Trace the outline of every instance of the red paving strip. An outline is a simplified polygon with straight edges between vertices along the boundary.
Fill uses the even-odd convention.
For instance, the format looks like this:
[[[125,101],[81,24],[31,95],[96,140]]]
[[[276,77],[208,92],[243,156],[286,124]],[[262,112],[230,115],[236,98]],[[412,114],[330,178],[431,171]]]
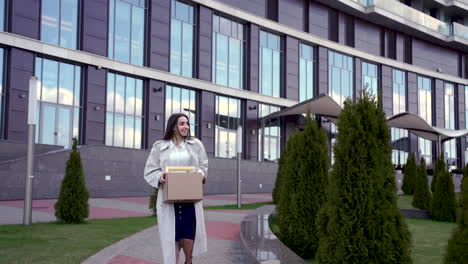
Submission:
[[[55,214],[55,210],[54,206],[56,202],[56,200],[33,200],[32,203],[32,210],[46,213],[54,215]],[[5,206],[13,207],[22,209],[24,205],[24,201],[22,200],[15,200],[13,201],[0,201],[0,205]]]
[[[143,213],[125,210],[108,208],[90,206],[90,210],[89,217],[87,218],[94,219],[100,219],[119,218],[134,217],[149,216],[152,214],[148,213]]]
[[[134,258],[120,254],[113,257],[109,262],[108,260],[107,264],[158,264],[160,263],[148,261]]]
[[[210,212],[223,213],[240,214],[247,214],[253,211],[251,210],[233,209],[206,209],[206,208],[204,209]]]
[[[235,241],[240,239],[240,224],[238,223],[234,223],[219,221],[213,221],[205,220],[205,222],[207,237],[211,239],[211,238],[218,239]]]
[[[115,198],[106,198],[104,199],[112,200],[123,201],[132,203],[143,204],[148,205],[149,203],[149,197],[119,197]]]

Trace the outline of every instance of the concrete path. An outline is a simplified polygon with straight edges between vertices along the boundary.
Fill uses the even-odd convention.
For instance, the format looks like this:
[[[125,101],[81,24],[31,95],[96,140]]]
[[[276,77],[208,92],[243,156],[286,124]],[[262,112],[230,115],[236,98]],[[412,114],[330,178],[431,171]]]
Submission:
[[[205,222],[207,231],[208,247],[208,252],[195,258],[193,263],[214,264],[229,264],[250,263],[247,253],[242,248],[240,240],[240,223],[249,210],[205,210]],[[82,263],[88,264],[163,264],[158,230],[158,226],[153,226],[118,242],[102,250]],[[151,215],[148,206],[148,197],[129,197],[125,198],[108,198],[90,199],[90,218],[115,218]],[[0,201],[0,224],[22,224],[22,213],[23,201]],[[56,200],[34,200],[33,205],[33,222],[46,222],[55,220],[53,206]],[[204,206],[232,204],[236,203],[236,197],[233,193],[226,195],[205,195],[204,200]],[[268,202],[272,200],[271,194],[243,194],[242,203]],[[181,264],[184,260],[182,250],[181,252]]]

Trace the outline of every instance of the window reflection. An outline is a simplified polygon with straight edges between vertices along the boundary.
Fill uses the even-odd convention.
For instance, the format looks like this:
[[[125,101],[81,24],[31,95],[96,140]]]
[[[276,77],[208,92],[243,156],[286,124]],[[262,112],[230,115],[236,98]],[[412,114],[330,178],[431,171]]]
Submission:
[[[265,121],[263,141],[264,148],[263,149],[263,159],[267,161],[275,161],[279,159],[280,155],[280,142],[281,137],[280,124],[280,118],[273,118]],[[281,110],[280,107],[273,106],[264,104],[259,104],[259,119],[266,116],[270,114]],[[260,127],[258,134],[258,145],[259,161],[261,160],[262,146],[261,148],[262,140],[262,131]]]
[[[445,115],[445,128],[450,129],[455,129],[455,96],[454,85],[451,83],[445,83],[444,86],[445,93],[444,97]],[[444,151],[445,155],[446,163],[449,169],[453,169],[457,167],[457,158],[456,143],[456,139],[452,139],[444,143]]]
[[[362,62],[362,89],[373,95],[377,100],[378,96],[378,78],[379,80],[378,71],[378,66],[375,64],[368,63],[366,62]]]
[[[0,31],[4,31],[5,29],[5,19],[6,15],[5,10],[5,0],[0,0]]]
[[[77,36],[78,4],[78,0],[42,0],[41,17],[41,40],[53,44],[68,48],[75,49],[77,48]],[[0,5],[4,6],[4,1],[0,1]]]
[[[145,16],[145,1],[109,0],[109,26],[108,49],[108,57],[124,62],[137,65],[143,65],[144,49]]]
[[[56,61],[42,58],[37,58],[35,62],[35,74],[39,82],[37,94],[38,103],[37,112],[37,118],[36,143],[58,145],[68,148],[71,146],[71,139],[74,137],[79,137],[79,125],[81,101],[80,95],[81,93],[81,67],[71,64]]]
[[[300,78],[299,89],[299,101],[304,101],[310,99],[314,96],[314,74],[315,60],[314,47],[304,44],[300,44],[300,59],[299,72]]]
[[[408,130],[404,129],[396,128],[391,128],[392,159],[393,165],[402,165],[406,164],[409,152],[409,141]],[[394,69],[392,71],[392,86],[393,108],[393,115],[406,111],[406,72]]]
[[[419,115],[430,125],[432,125],[432,83],[431,79],[426,77],[418,76],[417,82],[418,84],[418,105]],[[419,156],[424,158],[428,167],[432,165],[432,141],[419,137],[418,141],[419,149]]]
[[[188,77],[193,77],[193,53],[194,31],[194,8],[187,4],[175,0],[171,0],[171,23],[170,44],[170,72],[176,74]]]
[[[143,90],[143,80],[113,73],[108,73],[107,77],[106,108],[106,131],[105,144],[111,146],[141,149],[142,133],[142,126],[143,114],[141,110],[143,102],[142,94]]]
[[[237,129],[242,125],[241,112],[241,100],[230,98],[222,96],[216,96],[215,101],[215,157],[232,158],[236,157],[237,149],[237,141],[242,139],[237,139]]]
[[[260,76],[259,80],[260,88],[260,93],[276,97],[280,97],[281,81],[280,83],[281,60],[280,37],[271,33],[260,31],[260,37],[259,68]]]
[[[196,92],[192,90],[166,85],[166,101],[165,122],[166,125],[170,116],[175,113],[184,113],[189,117],[190,127],[191,134],[197,136],[198,126],[197,114],[196,103]]]
[[[222,85],[242,89],[243,79],[243,60],[244,46],[243,25],[229,19],[215,15],[213,17],[213,41],[212,68],[213,82]]]
[[[4,108],[5,103],[4,93],[5,95],[4,86],[4,65],[5,61],[4,54],[5,52],[3,48],[0,48],[0,139],[3,139],[4,123],[4,117],[5,110]]]

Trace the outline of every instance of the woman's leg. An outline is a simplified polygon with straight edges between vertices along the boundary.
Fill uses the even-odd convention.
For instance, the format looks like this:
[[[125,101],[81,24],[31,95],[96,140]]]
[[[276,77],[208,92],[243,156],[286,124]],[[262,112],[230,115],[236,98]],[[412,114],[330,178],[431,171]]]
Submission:
[[[186,264],[192,264],[192,253],[194,244],[194,240],[188,239],[181,239],[184,252],[186,261]]]
[[[181,241],[175,241],[175,252],[176,260],[176,264],[179,264],[180,252],[180,245]]]

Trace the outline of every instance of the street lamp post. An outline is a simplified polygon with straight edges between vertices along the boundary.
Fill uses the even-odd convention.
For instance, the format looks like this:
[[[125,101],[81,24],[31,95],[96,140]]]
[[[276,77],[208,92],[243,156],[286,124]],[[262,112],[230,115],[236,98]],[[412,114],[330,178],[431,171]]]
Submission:
[[[25,180],[25,196],[24,200],[23,221],[23,225],[31,225],[32,215],[32,185],[34,162],[34,146],[35,130],[36,122],[37,86],[37,79],[35,76],[31,76],[29,83],[29,91],[28,114],[28,134],[27,157],[27,164]]]
[[[237,208],[241,208],[241,163],[242,145],[242,128],[240,125],[237,130]]]

